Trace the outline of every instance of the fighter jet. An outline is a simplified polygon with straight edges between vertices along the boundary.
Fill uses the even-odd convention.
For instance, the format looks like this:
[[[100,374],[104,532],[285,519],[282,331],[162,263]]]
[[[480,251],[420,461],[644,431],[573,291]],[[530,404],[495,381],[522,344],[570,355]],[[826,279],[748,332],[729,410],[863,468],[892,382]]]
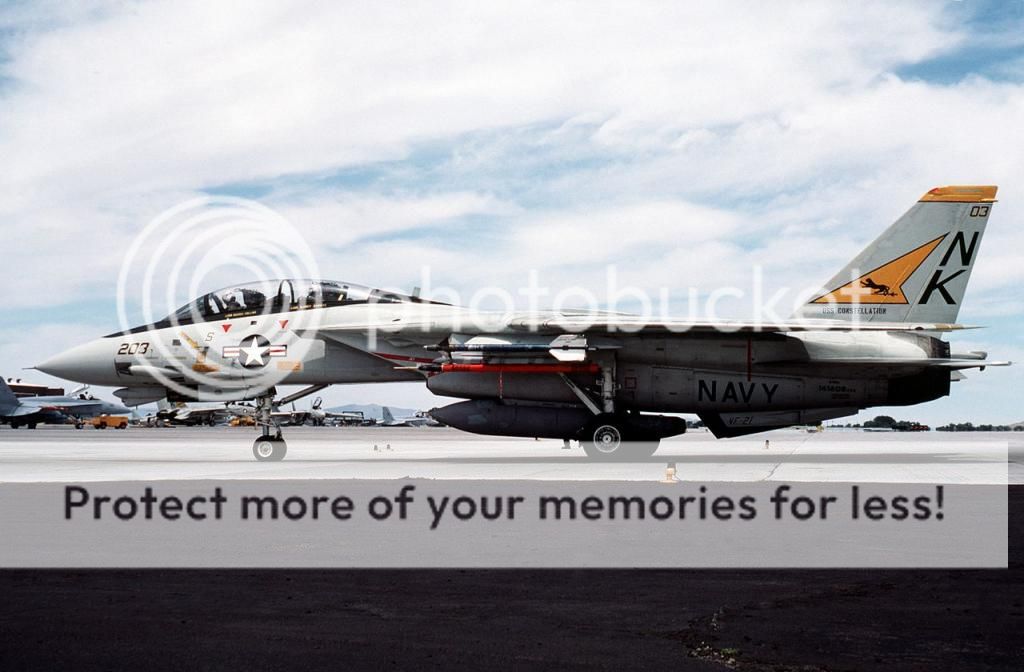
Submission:
[[[84,389],[76,395],[17,397],[5,381],[0,378],[0,424],[9,423],[13,430],[23,426],[33,430],[41,423],[63,424],[68,418],[80,419],[105,414],[117,415],[130,413],[129,409],[97,399],[86,393]]]
[[[996,196],[995,186],[952,186],[932,189],[837,274],[790,319],[779,322],[655,319],[612,313],[554,311],[507,314],[460,307],[344,282],[294,279],[238,285],[202,295],[161,320],[105,336],[53,357],[36,368],[69,380],[122,387],[115,394],[131,405],[159,399],[257,400],[259,436],[252,449],[257,460],[282,460],[287,446],[271,415],[274,408],[333,384],[403,381],[425,384],[434,394],[466,400],[432,410],[432,416],[447,425],[482,434],[576,439],[593,459],[650,457],[661,439],[685,432],[684,420],[657,413],[696,413],[717,437],[733,437],[787,426],[817,424],[874,406],[912,405],[946,396],[962,370],[997,365],[980,352],[954,353],[944,335],[965,327],[955,322]],[[275,401],[276,384],[301,384],[309,387]]]
[[[254,409],[250,406],[225,404],[221,405],[202,407],[190,406],[184,402],[172,403],[164,399],[157,402],[158,408],[155,419],[172,425],[191,426],[213,426],[227,421],[232,417],[252,413]]]
[[[297,409],[292,402],[290,410],[276,410],[272,411],[271,416],[273,421],[282,426],[303,426],[309,423],[315,426],[319,426],[323,424],[323,414],[320,410],[316,399],[312,407],[307,410]]]
[[[395,417],[390,408],[386,406],[382,408],[382,425],[390,427],[412,427],[435,426],[439,425],[440,423],[427,414],[422,414],[418,413],[411,416]]]
[[[320,396],[314,399],[308,414],[307,421],[314,426],[325,426],[329,424],[336,426],[365,426],[368,424],[377,424],[371,420],[368,422],[363,413],[359,411],[343,411],[341,412],[322,409],[323,400]]]
[[[358,426],[359,427],[371,427],[379,425],[379,421],[371,417],[367,417],[363,411],[359,410],[324,410],[314,401],[313,412],[313,425],[320,426],[328,425],[336,427]],[[322,403],[322,401],[319,397],[316,399]]]

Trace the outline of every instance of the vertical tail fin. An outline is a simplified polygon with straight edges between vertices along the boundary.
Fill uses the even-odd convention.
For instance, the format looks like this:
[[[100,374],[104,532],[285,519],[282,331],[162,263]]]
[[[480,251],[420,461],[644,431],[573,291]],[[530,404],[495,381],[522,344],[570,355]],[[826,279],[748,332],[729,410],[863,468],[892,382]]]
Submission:
[[[382,408],[382,415],[384,422],[394,422],[394,417],[390,409],[386,406]]]
[[[825,285],[825,290],[798,310],[794,317],[865,321],[955,323],[997,190],[996,186],[948,186],[932,189]]]
[[[17,397],[4,379],[0,376],[0,408],[15,408],[19,406],[20,402]]]

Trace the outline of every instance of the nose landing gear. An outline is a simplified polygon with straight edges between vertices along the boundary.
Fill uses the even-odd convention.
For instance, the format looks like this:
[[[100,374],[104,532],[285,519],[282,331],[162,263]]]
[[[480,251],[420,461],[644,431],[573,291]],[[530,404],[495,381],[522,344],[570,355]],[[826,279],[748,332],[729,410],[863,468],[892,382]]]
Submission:
[[[254,441],[252,452],[257,461],[282,461],[287,453],[287,445],[284,439],[279,425],[273,419],[274,396],[275,392],[272,387],[268,394],[257,397],[256,415],[255,421],[262,435]]]
[[[276,389],[272,387],[266,390],[256,398],[255,422],[260,432],[260,437],[255,440],[253,446],[253,455],[257,461],[280,461],[284,459],[287,453],[287,445],[283,437],[280,425],[273,417],[273,412],[276,407],[290,403],[326,388],[328,384],[315,384],[275,401]]]

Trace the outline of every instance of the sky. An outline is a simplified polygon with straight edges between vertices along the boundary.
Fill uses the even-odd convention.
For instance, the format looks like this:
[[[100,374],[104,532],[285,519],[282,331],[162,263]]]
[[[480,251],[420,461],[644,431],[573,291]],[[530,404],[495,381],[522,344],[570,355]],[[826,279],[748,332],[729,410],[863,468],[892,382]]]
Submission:
[[[745,295],[718,305],[720,316],[742,318],[756,308],[755,281],[788,300],[819,286],[929,189],[944,184],[998,184],[1000,191],[958,321],[988,327],[951,337],[956,350],[983,350],[1021,365],[969,373],[948,398],[910,409],[869,409],[860,420],[883,412],[934,424],[957,421],[1006,423],[1023,420],[1024,353],[1021,287],[1024,275],[1024,2],[770,3],[558,3],[100,2],[10,2],[0,5],[0,227],[3,291],[0,327],[0,374],[49,383],[41,373],[22,370],[68,347],[118,329],[118,276],[132,243],[163,212],[196,197],[244,197],[282,216],[314,254],[321,277],[397,289],[444,286],[468,298],[480,287],[504,288],[516,297],[532,271],[547,288],[585,288],[609,306],[608,267],[620,286],[667,293],[670,311],[684,316],[718,287],[739,287]],[[416,385],[334,386],[325,395],[328,404],[352,402],[427,408],[445,401]],[[129,312],[142,301],[128,292]]]

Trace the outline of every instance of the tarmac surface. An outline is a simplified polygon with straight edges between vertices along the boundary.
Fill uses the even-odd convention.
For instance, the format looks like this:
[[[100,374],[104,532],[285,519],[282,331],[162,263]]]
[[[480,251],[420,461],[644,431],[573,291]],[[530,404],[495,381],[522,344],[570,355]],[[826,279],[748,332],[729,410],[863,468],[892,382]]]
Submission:
[[[34,482],[209,479],[389,479],[402,478],[536,480],[658,480],[664,477],[666,466],[674,463],[679,480],[744,482],[761,481],[818,482],[839,481],[917,483],[1024,483],[1024,433],[886,433],[782,430],[736,439],[718,440],[703,430],[665,440],[654,457],[629,463],[592,463],[578,446],[563,451],[561,441],[478,436],[447,428],[337,428],[285,427],[288,457],[280,463],[256,463],[250,446],[257,433],[251,428],[206,427],[140,428],[106,430],[41,427],[35,430],[0,430],[0,482]]]
[[[1011,487],[1011,567],[1006,570],[964,571],[876,570],[784,571],[570,571],[32,571],[0,571],[0,670],[203,670],[514,669],[841,670],[1021,670],[1024,659],[1024,569],[1021,562],[1024,489]]]
[[[663,667],[682,670],[1021,670],[1024,663],[1024,487],[1009,486],[1008,570],[234,570],[2,571],[0,579],[0,670],[219,669],[610,669]],[[659,479],[672,459],[682,480],[825,480],[855,475],[890,482],[998,477],[1000,467],[1012,483],[1021,483],[1024,450],[1013,435],[915,435],[776,432],[743,440],[716,442],[696,433],[667,442],[648,463],[589,466],[578,449],[562,452],[558,442],[464,438],[448,429],[287,429],[291,451],[283,464],[256,464],[249,455],[252,431],[233,429],[135,429],[112,433],[62,429],[0,430],[0,481],[108,480],[112,478],[442,478]]]

